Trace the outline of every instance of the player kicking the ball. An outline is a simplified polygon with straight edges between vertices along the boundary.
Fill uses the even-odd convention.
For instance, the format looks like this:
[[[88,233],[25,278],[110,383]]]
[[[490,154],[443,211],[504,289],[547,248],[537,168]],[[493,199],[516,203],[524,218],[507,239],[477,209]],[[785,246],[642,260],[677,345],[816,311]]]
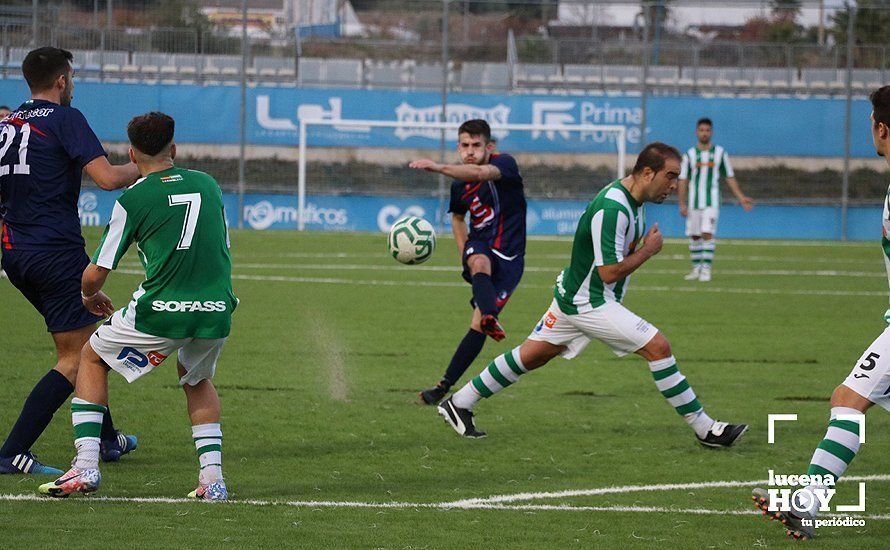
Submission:
[[[806,475],[819,476],[824,480],[829,476],[836,482],[843,474],[860,449],[860,431],[864,428],[855,420],[838,417],[844,415],[849,415],[863,419],[862,415],[876,403],[890,411],[890,327],[887,327],[867,348],[843,383],[835,388],[830,400],[830,418],[826,434],[816,449],[811,459]],[[812,485],[800,490],[809,496],[799,495],[798,506],[803,512],[769,510],[770,499],[765,489],[754,489],[752,499],[770,518],[781,521],[785,526],[787,535],[796,539],[809,539],[816,533],[813,524],[818,512],[819,502],[815,496],[835,487],[822,485]],[[873,108],[871,116],[871,130],[876,153],[890,165],[890,86],[883,86],[869,95]],[[882,246],[887,273],[890,278],[890,188],[884,201]],[[890,322],[890,310],[886,310],[885,320]]]
[[[177,372],[186,395],[193,436],[200,462],[199,487],[188,496],[208,500],[227,500],[227,490],[222,476],[221,455],[220,402],[212,380],[219,354],[230,331],[232,313],[237,304],[231,285],[231,264],[222,195],[217,182],[207,174],[175,167],[174,120],[165,114],[155,112],[133,118],[127,128],[130,145],[129,154],[143,177],[117,199],[100,245],[82,279],[83,304],[93,313],[112,316],[92,336],[84,348],[71,407],[77,453],[71,469],[55,481],[39,486],[40,493],[62,498],[76,492],[89,493],[98,490],[102,478],[98,469],[100,427],[108,404],[108,370],[115,370],[131,382],[151,371],[178,350]],[[134,242],[147,275],[127,306],[116,313],[110,301],[101,291],[107,277]]]
[[[604,343],[619,357],[633,352],[646,359],[658,390],[692,428],[700,444],[711,447],[729,447],[748,429],[746,424],[735,425],[716,421],[706,414],[696,395],[677,366],[668,341],[660,331],[622,305],[631,274],[662,249],[662,236],[656,224],[645,235],[644,202],[662,203],[677,186],[681,156],[677,150],[663,143],[651,143],[642,150],[631,175],[607,185],[587,207],[579,222],[574,240],[570,265],[557,277],[553,303],[523,345],[496,358],[481,373],[439,405],[438,411],[461,436],[476,438],[486,436],[475,428],[472,410],[480,399],[489,397],[515,383],[521,375],[543,366],[558,355],[568,359],[576,357],[593,338]]]
[[[481,351],[488,336],[499,342],[506,337],[497,317],[520,282],[523,273],[526,238],[526,203],[522,179],[515,159],[508,154],[494,153],[495,144],[491,138],[491,129],[486,121],[477,119],[464,122],[458,129],[458,150],[463,164],[440,164],[428,159],[421,159],[410,163],[409,167],[443,174],[454,179],[449,210],[452,214],[452,230],[462,261],[464,279],[472,285],[472,305],[474,309],[469,330],[458,346],[442,379],[432,388],[419,392],[422,402],[432,405],[438,403],[469,367]],[[469,213],[469,230],[465,218]]]

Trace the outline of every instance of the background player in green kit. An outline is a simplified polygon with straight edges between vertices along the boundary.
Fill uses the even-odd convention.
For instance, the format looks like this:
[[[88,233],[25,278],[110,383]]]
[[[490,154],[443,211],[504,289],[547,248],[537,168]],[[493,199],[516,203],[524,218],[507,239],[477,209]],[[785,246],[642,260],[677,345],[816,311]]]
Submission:
[[[221,192],[215,180],[205,173],[175,168],[174,120],[165,114],[155,112],[133,118],[128,126],[129,154],[143,177],[118,198],[101,242],[82,279],[83,303],[93,313],[112,316],[92,336],[83,350],[72,409],[77,455],[70,470],[54,482],[40,486],[39,492],[53,496],[94,492],[102,479],[98,469],[99,433],[108,400],[108,370],[114,369],[132,383],[178,351],[177,370],[185,393],[200,465],[199,486],[189,497],[223,501],[228,497],[221,467],[220,403],[212,379],[219,354],[230,331],[231,316],[237,304],[231,285],[231,260]],[[117,312],[101,289],[107,277],[134,242],[147,275],[127,306]]]
[[[697,144],[686,151],[682,159],[678,193],[680,214],[686,218],[686,235],[690,238],[689,249],[693,267],[691,272],[685,276],[686,280],[710,281],[715,250],[715,236],[718,222],[721,197],[720,180],[725,177],[728,186],[746,212],[753,208],[753,202],[742,192],[734,175],[727,152],[723,147],[712,143],[713,127],[712,121],[707,118],[700,118],[696,125]]]
[[[621,302],[626,294],[631,274],[661,250],[663,238],[656,224],[645,233],[644,202],[662,203],[677,186],[681,156],[677,150],[663,143],[648,144],[642,151],[631,174],[606,186],[587,207],[580,219],[573,243],[570,265],[557,276],[553,302],[537,326],[522,345],[496,358],[476,377],[438,406],[439,412],[458,433],[466,437],[484,437],[484,433],[475,429],[472,408],[482,397],[487,398],[516,382],[521,375],[543,366],[558,355],[570,360],[577,356],[593,338],[603,342],[618,356],[635,353],[646,359],[658,390],[691,427],[702,445],[713,447],[729,447],[746,431],[747,424],[736,425],[715,421],[707,415],[688,382],[678,368],[667,339],[659,330],[623,306]]]

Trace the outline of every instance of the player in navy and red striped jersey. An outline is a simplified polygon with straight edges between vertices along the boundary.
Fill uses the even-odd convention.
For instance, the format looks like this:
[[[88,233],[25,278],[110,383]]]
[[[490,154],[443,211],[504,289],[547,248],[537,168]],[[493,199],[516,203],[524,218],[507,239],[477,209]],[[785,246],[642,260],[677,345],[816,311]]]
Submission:
[[[55,343],[58,363],[36,385],[26,400],[20,415],[0,451],[0,473],[31,473],[60,474],[60,470],[43,465],[34,458],[31,448],[59,408],[73,391],[82,349],[101,317],[92,314],[83,306],[80,289],[83,271],[90,262],[85,252],[77,206],[83,170],[104,190],[117,189],[133,183],[139,175],[135,164],[111,165],[102,146],[81,112],[69,106],[73,96],[73,54],[60,48],[45,47],[30,51],[22,63],[22,71],[33,96],[0,121],[0,216],[4,220],[1,240],[2,266],[10,281],[42,315]],[[103,427],[103,458],[115,460],[136,446],[135,438],[117,433],[109,419]]]
[[[462,260],[463,278],[472,285],[473,295],[471,303],[474,309],[470,329],[459,345],[443,377],[436,386],[419,394],[425,404],[436,404],[459,379],[482,350],[486,335],[497,341],[503,340],[506,335],[498,320],[498,315],[516,288],[523,274],[526,239],[526,203],[522,178],[515,159],[508,154],[492,153],[495,145],[491,140],[491,129],[486,121],[478,119],[464,122],[458,130],[458,150],[463,164],[440,164],[426,158],[411,162],[410,167],[443,174],[453,178],[449,211],[452,215],[452,229]],[[469,213],[469,228],[466,219]]]

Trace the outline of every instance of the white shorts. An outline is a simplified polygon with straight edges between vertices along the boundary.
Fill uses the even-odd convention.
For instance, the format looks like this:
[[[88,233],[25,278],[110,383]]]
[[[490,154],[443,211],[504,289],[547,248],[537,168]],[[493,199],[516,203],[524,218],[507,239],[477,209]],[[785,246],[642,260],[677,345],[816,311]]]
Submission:
[[[563,313],[554,299],[548,310],[528,338],[533,340],[546,342],[568,348],[559,355],[566,359],[571,359],[578,356],[592,339],[598,340],[609,346],[616,355],[622,356],[635,352],[643,347],[658,333],[658,329],[617,302],[608,302],[588,312],[571,315]]]
[[[717,224],[719,217],[719,209],[715,207],[708,207],[701,209],[689,209],[686,218],[686,236],[699,236],[705,233],[713,235],[716,235]]]
[[[862,355],[846,379],[843,384],[868,400],[890,411],[890,326],[879,335]]]
[[[90,344],[94,351],[114,370],[123,376],[130,383],[151,371],[173,353],[178,351],[178,360],[187,373],[179,380],[180,385],[188,384],[193,386],[206,379],[213,379],[216,367],[216,363],[226,339],[208,339],[196,338],[172,339],[151,335],[138,331],[130,320],[117,311],[108,322],[100,326],[90,339]]]

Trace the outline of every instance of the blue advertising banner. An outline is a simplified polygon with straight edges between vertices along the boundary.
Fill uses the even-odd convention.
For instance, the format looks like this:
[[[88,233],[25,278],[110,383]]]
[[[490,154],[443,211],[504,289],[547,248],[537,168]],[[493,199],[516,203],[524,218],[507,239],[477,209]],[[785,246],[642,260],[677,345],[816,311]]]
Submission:
[[[450,217],[440,221],[438,200],[431,198],[401,198],[366,196],[310,196],[306,200],[306,230],[384,232],[400,217],[411,215],[423,217],[449,233]],[[837,240],[841,235],[840,208],[831,206],[792,206],[758,205],[753,211],[746,213],[739,206],[727,205],[721,208],[718,237],[725,238],[800,239]],[[256,230],[296,230],[298,221],[297,197],[292,195],[248,194],[244,196],[243,227]],[[574,235],[579,217],[588,204],[583,201],[563,201],[529,200],[527,218],[529,235]],[[82,225],[99,226],[107,224],[115,199],[120,193],[86,190],[80,194],[79,209]],[[881,234],[881,207],[855,207],[848,210],[848,238],[852,240],[878,240]],[[647,224],[658,223],[666,237],[684,237],[685,220],[679,216],[677,204],[648,204],[646,208]],[[237,224],[238,196],[234,194],[223,194],[229,222],[234,228]]]
[[[659,96],[648,98],[646,141],[661,140],[684,148],[693,143],[695,120],[707,115],[715,123],[715,139],[733,155],[836,157],[843,156],[844,101],[840,99],[752,98],[718,98]],[[162,110],[177,119],[177,139],[180,143],[235,144],[238,139],[239,87],[228,86],[165,85],[78,82],[73,105],[83,111],[101,140],[125,142],[125,126],[132,116],[152,110]],[[353,119],[421,122],[437,122],[441,99],[438,93],[386,90],[309,89],[258,87],[248,89],[248,143],[255,145],[297,146],[299,119]],[[642,115],[639,97],[613,96],[502,95],[450,93],[447,120],[458,123],[471,118],[485,118],[493,124],[602,124],[627,126],[628,151],[635,152],[640,144]],[[405,129],[334,126],[313,128],[309,136],[313,146],[334,147],[438,148],[440,131],[426,128]],[[601,132],[581,133],[540,132],[500,132],[500,149],[515,152],[615,152],[614,134]],[[852,156],[874,157],[869,128],[870,103],[865,99],[853,101]],[[22,79],[0,79],[0,102],[15,106],[29,94]]]

